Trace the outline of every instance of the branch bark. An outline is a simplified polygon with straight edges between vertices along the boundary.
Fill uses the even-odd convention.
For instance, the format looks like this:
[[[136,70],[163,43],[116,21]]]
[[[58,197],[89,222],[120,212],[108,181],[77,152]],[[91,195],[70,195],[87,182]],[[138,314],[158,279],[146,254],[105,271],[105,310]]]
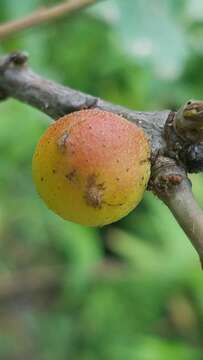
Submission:
[[[96,0],[70,0],[49,8],[44,7],[37,10],[30,15],[21,19],[8,22],[0,25],[0,40],[4,39],[11,35],[26,29],[37,26],[43,23],[54,20],[60,17],[69,15],[76,11],[83,9],[83,8],[96,3]]]
[[[33,106],[56,120],[60,117],[66,114],[77,110],[89,108],[97,108],[113,112],[119,114],[143,128],[151,143],[152,153],[151,152],[152,172],[149,187],[169,208],[182,228],[188,236],[198,253],[203,264],[203,213],[197,204],[192,194],[190,185],[186,175],[188,170],[197,172],[202,170],[203,156],[203,148],[202,144],[190,144],[186,143],[173,132],[173,124],[174,114],[168,110],[157,112],[144,112],[136,111],[120,106],[111,103],[93,96],[63,86],[47,80],[31,71],[26,64],[27,56],[22,53],[14,53],[0,59],[0,95],[2,100],[8,97],[12,97]],[[193,169],[191,162],[194,162],[197,166]]]
[[[9,96],[33,106],[51,117],[55,120],[60,117],[71,112],[78,110],[96,107],[100,109],[110,111],[122,115],[130,121],[135,122],[138,126],[142,127],[151,140],[153,157],[158,152],[163,150],[166,145],[163,135],[163,131],[164,125],[171,111],[167,110],[158,112],[145,112],[135,111],[109,102],[93,96],[58,84],[52,81],[47,80],[33,72],[32,70],[28,68],[26,63],[27,59],[27,55],[23,53],[13,53],[0,59],[0,93],[2,98]]]

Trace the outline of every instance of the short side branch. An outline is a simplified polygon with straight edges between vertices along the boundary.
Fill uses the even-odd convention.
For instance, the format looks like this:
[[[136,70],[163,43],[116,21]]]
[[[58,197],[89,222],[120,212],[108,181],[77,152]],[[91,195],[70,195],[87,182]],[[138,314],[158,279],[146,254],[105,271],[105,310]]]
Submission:
[[[191,184],[184,170],[178,166],[174,160],[160,156],[157,160],[155,167],[153,170],[152,189],[157,196],[166,204],[173,214],[175,218],[186,234],[199,255],[202,267],[203,267],[203,212],[194,198],[192,192]]]

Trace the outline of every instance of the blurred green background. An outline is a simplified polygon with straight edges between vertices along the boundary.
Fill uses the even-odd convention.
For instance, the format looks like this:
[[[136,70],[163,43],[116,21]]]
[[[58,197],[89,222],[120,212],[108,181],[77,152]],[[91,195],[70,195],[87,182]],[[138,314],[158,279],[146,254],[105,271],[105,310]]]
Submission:
[[[0,103],[0,359],[5,360],[97,360],[190,360],[203,359],[203,276],[194,250],[166,207],[151,194],[147,192],[140,206],[121,221],[101,229],[86,228],[63,220],[48,210],[35,192],[31,174],[31,160],[36,143],[51,121],[48,117],[33,108],[13,100]],[[0,54],[19,49],[26,50],[30,55],[30,66],[44,76],[64,84],[132,108],[146,110],[176,109],[189,98],[203,99],[203,4],[202,0],[108,0],[68,18],[22,32],[0,43]],[[3,22],[29,14],[38,7],[58,3],[53,0],[0,0],[0,21]],[[192,175],[193,186],[198,202],[203,206],[202,175]]]

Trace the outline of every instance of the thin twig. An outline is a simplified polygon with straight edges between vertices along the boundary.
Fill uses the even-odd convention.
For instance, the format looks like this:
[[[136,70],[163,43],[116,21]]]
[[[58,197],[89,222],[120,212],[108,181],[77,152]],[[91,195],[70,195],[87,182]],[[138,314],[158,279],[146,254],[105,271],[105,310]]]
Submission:
[[[191,241],[196,250],[199,255],[202,267],[203,269],[203,212],[197,203],[197,202],[193,196],[191,189],[191,186],[186,178],[181,182],[181,184],[174,189],[173,194],[169,197],[161,198],[164,202],[169,208],[173,214],[175,218]]]
[[[96,3],[96,0],[70,0],[49,8],[44,7],[37,10],[30,15],[21,19],[8,22],[0,25],[0,40],[2,40],[13,34],[29,28],[34,27],[52,20],[54,20],[62,16],[66,16],[71,14],[76,11],[83,9],[83,8]]]

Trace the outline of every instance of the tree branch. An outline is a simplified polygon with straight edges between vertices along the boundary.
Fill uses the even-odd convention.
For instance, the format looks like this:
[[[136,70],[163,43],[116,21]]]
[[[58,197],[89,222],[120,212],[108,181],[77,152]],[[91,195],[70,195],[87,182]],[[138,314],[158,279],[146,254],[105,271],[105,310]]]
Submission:
[[[149,187],[169,208],[178,222],[190,239],[198,254],[203,264],[203,214],[192,195],[191,188],[186,175],[187,171],[194,172],[202,171],[203,157],[203,148],[202,144],[192,144],[185,142],[175,133],[173,123],[175,114],[168,110],[157,112],[140,112],[132,110],[119,106],[98,98],[46,80],[33,72],[27,67],[26,62],[27,58],[25,54],[21,53],[14,53],[0,59],[0,95],[2,100],[8,97],[12,97],[35,107],[55,119],[73,111],[88,108],[98,108],[116,113],[135,123],[144,130],[151,142],[152,154],[151,153],[152,171]],[[195,163],[195,167],[191,164]]]
[[[80,92],[45,79],[32,71],[26,66],[27,55],[23,53],[13,53],[0,59],[0,93],[2,93],[2,98],[9,96],[33,106],[56,120],[58,118],[68,113],[78,110],[96,107],[100,109],[110,111],[122,115],[127,119],[142,127],[151,140],[153,155],[159,151],[163,151],[165,147],[165,141],[162,135],[164,125],[169,115],[170,111],[152,112],[154,113],[144,112],[140,112],[116,105],[91,95]]]
[[[11,21],[0,25],[0,40],[4,39],[11,35],[26,29],[37,26],[43,23],[54,20],[62,16],[66,16],[71,14],[76,11],[80,10],[87,6],[94,4],[98,0],[69,0],[71,1],[66,1],[54,6],[50,8],[43,7],[34,12],[30,15],[22,19]]]

